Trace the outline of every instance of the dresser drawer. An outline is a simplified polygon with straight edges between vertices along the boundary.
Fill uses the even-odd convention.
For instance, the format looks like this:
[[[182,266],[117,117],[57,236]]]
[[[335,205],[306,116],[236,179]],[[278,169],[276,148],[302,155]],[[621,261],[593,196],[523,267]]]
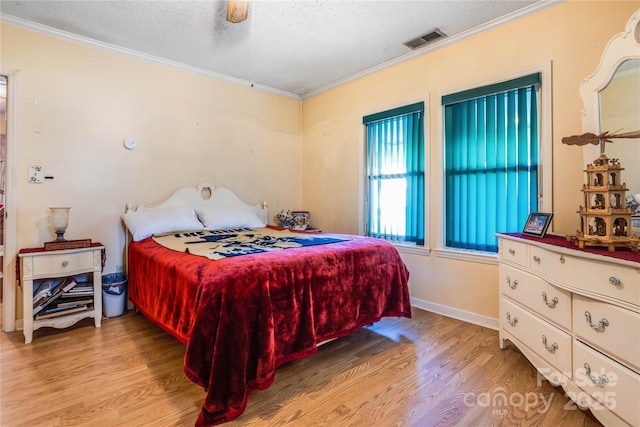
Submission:
[[[506,298],[502,298],[500,306],[501,328],[507,331],[536,353],[562,374],[571,377],[571,336],[527,311]]]
[[[50,275],[61,275],[86,271],[90,271],[94,270],[94,255],[93,251],[83,251],[83,252],[59,254],[53,254],[45,256],[33,256],[33,276]]]
[[[640,314],[613,305],[577,295],[574,295],[574,317],[573,321],[574,331],[580,339],[588,342],[614,358],[619,359],[634,369],[640,370]]]
[[[579,341],[575,340],[573,344],[574,382],[594,400],[617,415],[632,426],[640,426],[640,412],[638,400],[640,393],[640,375],[630,370]],[[593,411],[603,410],[600,407],[591,405]],[[578,396],[578,402],[582,404]]]
[[[500,264],[499,270],[500,290],[501,294],[507,296],[566,329],[571,330],[571,293],[567,291],[557,288],[540,278],[533,275],[504,264]]]
[[[569,255],[554,252],[532,245],[529,250],[530,265],[531,269],[538,272],[545,277],[562,283],[577,289],[586,291],[628,302],[640,306],[640,269],[611,264],[606,262],[576,257]]]
[[[515,263],[523,266],[527,266],[527,246],[525,243],[513,241],[508,239],[501,239],[502,244],[500,256],[504,261]]]

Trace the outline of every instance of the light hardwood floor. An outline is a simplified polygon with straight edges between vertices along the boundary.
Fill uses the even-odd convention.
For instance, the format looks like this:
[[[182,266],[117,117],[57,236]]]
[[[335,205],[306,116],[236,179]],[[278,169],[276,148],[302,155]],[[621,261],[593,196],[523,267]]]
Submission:
[[[487,426],[491,425],[598,426],[591,416],[571,404],[562,391],[537,378],[535,370],[514,346],[499,350],[498,332],[414,308],[413,319],[385,319],[348,337],[328,343],[310,358],[280,366],[271,388],[251,393],[244,415],[225,425],[232,426]],[[184,376],[182,369],[184,346],[140,315],[130,313],[121,317],[104,320],[100,329],[95,329],[88,318],[68,330],[43,329],[35,331],[33,344],[24,345],[22,332],[1,333],[0,380],[0,423],[2,427],[37,426],[192,426],[204,399],[204,392]]]

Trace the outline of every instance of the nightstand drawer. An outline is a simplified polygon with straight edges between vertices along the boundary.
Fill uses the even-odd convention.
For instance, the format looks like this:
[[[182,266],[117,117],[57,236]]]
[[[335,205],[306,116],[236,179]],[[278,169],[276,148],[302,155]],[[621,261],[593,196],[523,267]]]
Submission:
[[[33,276],[67,274],[72,272],[75,273],[83,271],[90,271],[94,269],[94,251],[85,251],[76,253],[52,254],[45,256],[33,256]]]

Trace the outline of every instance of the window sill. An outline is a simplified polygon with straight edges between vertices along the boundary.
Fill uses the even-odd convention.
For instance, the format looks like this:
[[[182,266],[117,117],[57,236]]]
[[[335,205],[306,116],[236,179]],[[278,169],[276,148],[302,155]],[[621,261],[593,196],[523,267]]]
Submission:
[[[426,256],[430,256],[430,249],[424,246],[396,244],[394,245],[398,251],[398,252]]]
[[[454,259],[473,262],[494,265],[498,265],[498,253],[481,252],[475,251],[457,250],[441,248],[435,251],[437,256],[443,258]]]

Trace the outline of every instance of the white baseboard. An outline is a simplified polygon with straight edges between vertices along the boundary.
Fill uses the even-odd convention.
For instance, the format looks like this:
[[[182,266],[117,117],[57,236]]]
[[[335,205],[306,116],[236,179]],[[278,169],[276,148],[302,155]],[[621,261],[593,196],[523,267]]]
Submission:
[[[418,299],[411,297],[411,305],[414,307],[439,314],[456,319],[495,330],[499,330],[499,321],[498,319],[474,313],[435,303]]]
[[[411,297],[411,305],[414,307],[470,323],[489,328],[495,330],[499,330],[499,320],[497,319],[458,309],[447,306],[418,299]],[[16,330],[23,330],[23,319],[18,319],[16,322]],[[131,311],[134,307],[129,299],[127,302],[127,308]]]

